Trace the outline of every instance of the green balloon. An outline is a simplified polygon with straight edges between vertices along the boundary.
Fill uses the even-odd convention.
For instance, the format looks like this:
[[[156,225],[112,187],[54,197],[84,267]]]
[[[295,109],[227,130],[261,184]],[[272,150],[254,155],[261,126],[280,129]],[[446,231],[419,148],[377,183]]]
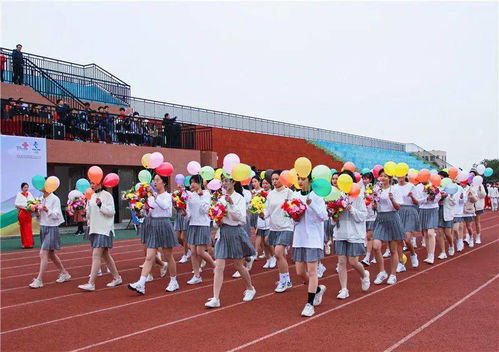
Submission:
[[[372,171],[368,168],[363,168],[361,174],[363,175],[368,173]]]
[[[338,200],[341,196],[341,191],[337,188],[333,186],[332,185],[330,193],[324,198],[326,202],[327,201],[334,201]]]
[[[333,168],[330,170],[332,176],[334,174],[338,171],[337,170]]]
[[[184,186],[186,187],[190,187],[190,183],[191,175],[187,176],[186,176],[184,180]]]
[[[138,175],[138,178],[141,183],[145,183],[149,184],[151,182],[152,178],[151,173],[147,170],[141,170]]]
[[[312,183],[312,188],[314,192],[315,193],[320,196],[324,197],[328,196],[331,191],[331,186],[330,182],[322,178],[316,178]]]
[[[327,180],[329,183],[332,177],[331,171],[327,166],[323,165],[316,165],[312,170],[312,177],[314,180],[317,179],[321,178]]]
[[[213,179],[215,175],[215,170],[210,166],[205,166],[201,168],[200,173],[201,176],[204,180],[209,181]]]
[[[41,175],[38,174],[32,177],[32,184],[37,190],[42,191],[44,187],[45,183],[45,177],[44,177]]]
[[[441,188],[444,188],[451,183],[452,183],[452,180],[449,178],[443,178],[441,182]]]

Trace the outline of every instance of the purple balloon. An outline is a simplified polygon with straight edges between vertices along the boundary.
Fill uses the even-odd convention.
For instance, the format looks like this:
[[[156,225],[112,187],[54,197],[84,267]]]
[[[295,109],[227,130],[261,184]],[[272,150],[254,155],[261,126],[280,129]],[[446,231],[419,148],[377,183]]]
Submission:
[[[181,174],[177,174],[175,177],[175,181],[177,185],[184,185],[185,176]]]
[[[470,172],[468,179],[468,184],[470,184],[471,186],[472,181],[474,177],[475,176],[471,173]]]

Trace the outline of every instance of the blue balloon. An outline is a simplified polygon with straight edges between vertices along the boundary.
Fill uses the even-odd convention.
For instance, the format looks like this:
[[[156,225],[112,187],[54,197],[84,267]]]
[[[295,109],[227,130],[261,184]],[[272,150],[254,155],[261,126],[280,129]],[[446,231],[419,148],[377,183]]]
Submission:
[[[453,183],[449,183],[445,188],[444,190],[447,194],[452,195],[456,194],[458,190],[458,188],[457,184]]]
[[[86,190],[90,188],[90,183],[87,179],[83,178],[80,178],[76,183],[76,189],[82,193],[85,193]]]
[[[190,182],[191,176],[189,175],[190,176],[186,176],[184,180],[184,185],[185,187],[189,187],[190,186]]]
[[[489,167],[487,167],[484,172],[483,175],[483,176],[488,177],[492,176],[493,174],[493,169]]]
[[[333,174],[337,172],[337,170],[333,168],[331,170],[331,174]]]

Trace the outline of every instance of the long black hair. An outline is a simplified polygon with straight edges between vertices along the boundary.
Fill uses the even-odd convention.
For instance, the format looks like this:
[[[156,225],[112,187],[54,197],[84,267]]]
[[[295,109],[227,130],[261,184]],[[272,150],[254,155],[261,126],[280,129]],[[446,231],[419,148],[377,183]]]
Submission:
[[[364,174],[363,173],[362,178],[368,178],[373,185],[374,181],[374,174],[373,176],[372,172],[368,172]]]
[[[199,175],[192,175],[189,181],[190,185],[191,184],[194,182],[198,184],[202,190],[204,189],[203,178]]]
[[[244,197],[243,190],[243,186],[242,188],[241,182],[237,181],[233,181],[234,183],[234,190],[242,196]]]

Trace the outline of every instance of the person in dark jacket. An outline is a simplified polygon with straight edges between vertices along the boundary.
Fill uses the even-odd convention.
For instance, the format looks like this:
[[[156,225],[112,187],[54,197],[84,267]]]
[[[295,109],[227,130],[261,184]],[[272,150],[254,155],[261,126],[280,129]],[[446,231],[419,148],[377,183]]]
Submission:
[[[15,84],[22,85],[24,80],[24,60],[22,52],[22,46],[21,44],[17,44],[15,49],[12,52],[13,75],[13,83]]]

